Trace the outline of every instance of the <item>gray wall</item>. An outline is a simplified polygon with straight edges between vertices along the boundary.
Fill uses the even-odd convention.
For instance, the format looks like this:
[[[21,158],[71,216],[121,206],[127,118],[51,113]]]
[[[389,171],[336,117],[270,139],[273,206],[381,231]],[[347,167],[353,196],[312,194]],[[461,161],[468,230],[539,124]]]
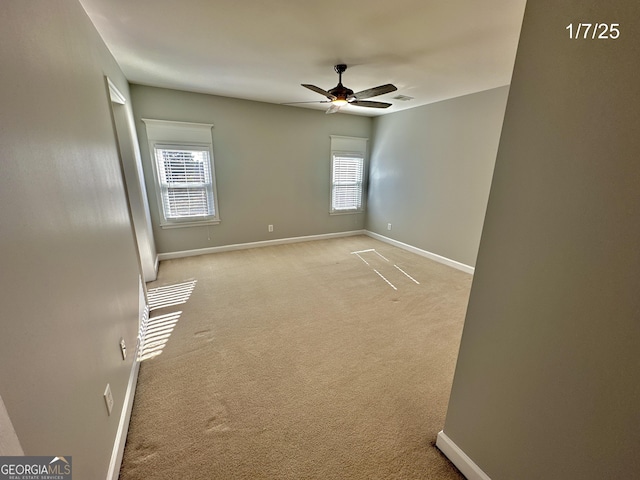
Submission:
[[[640,354],[640,93],[639,32],[640,4],[635,0],[600,2],[542,0],[527,5],[496,166],[444,432],[494,480],[640,478]],[[621,34],[618,40],[569,40],[566,25],[581,21],[621,23]]]
[[[342,114],[326,115],[320,111],[135,85],[131,85],[131,92],[154,228],[157,250],[163,253],[266,240],[364,229],[364,214],[342,215],[329,215],[330,181],[330,135],[371,137],[371,118]],[[159,214],[146,130],[141,118],[207,123],[213,123],[213,147],[218,198],[221,221],[220,225],[165,229],[159,228]],[[274,224],[274,233],[268,233],[267,224]]]
[[[26,455],[72,455],[75,479],[105,479],[133,359],[122,360],[117,345],[122,335],[132,350],[135,345],[138,319],[138,264],[125,196],[104,75],[108,75],[126,96],[128,84],[77,0],[26,1],[4,0],[0,13],[0,178],[0,394]],[[114,414],[107,416],[102,393],[110,382],[115,400]]]
[[[370,170],[367,221],[368,230],[471,266],[475,263],[508,92],[507,86],[375,118]],[[387,230],[387,223],[392,223],[392,231]]]

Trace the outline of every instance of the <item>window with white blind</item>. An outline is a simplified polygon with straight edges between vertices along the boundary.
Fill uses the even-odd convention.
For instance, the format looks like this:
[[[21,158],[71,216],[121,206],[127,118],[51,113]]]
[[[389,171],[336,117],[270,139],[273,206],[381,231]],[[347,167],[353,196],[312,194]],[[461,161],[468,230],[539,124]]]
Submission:
[[[205,147],[187,146],[164,146],[156,145],[154,152],[157,166],[164,218],[168,221],[202,219],[215,217],[215,208],[209,150]]]
[[[365,161],[367,138],[337,136],[331,135],[331,197],[330,214],[360,213],[364,211],[365,175]]]
[[[214,224],[219,222],[219,217],[215,184],[215,176],[211,135],[212,125],[142,119],[146,124],[155,176],[161,226],[166,228],[204,224]]]
[[[332,181],[331,204],[331,213],[361,212],[363,209],[363,188],[364,166],[364,157],[356,153],[342,153],[334,152],[332,155]]]

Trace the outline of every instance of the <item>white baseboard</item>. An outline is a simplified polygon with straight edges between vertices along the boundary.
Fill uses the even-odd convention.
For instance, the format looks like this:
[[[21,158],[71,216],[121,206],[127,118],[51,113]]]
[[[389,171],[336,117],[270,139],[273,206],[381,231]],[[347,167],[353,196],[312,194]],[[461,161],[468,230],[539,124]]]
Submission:
[[[139,369],[140,364],[138,360],[139,353],[142,346],[142,339],[145,332],[149,310],[146,302],[145,289],[142,277],[139,277],[139,306],[138,335],[135,350],[133,353],[133,360],[122,409],[107,475],[107,480],[116,480],[118,479],[126,442],[135,393]]]
[[[437,437],[436,446],[460,471],[468,480],[491,480],[489,476],[484,473],[473,460],[469,457],[442,431],[440,431]]]
[[[367,230],[364,231],[366,235],[394,246],[425,257],[435,261],[457,269],[469,274],[473,274],[476,268],[436,254],[384,236]]]
[[[190,250],[163,253],[157,254],[156,262],[167,260],[230,251],[247,249],[302,242],[361,235],[366,235],[394,246],[422,256],[470,274],[474,273],[474,267],[462,263],[390,238],[367,230],[357,230],[351,231],[296,237],[278,239],[221,246]]]
[[[108,472],[107,476],[107,480],[117,480],[119,476],[129,425],[139,370],[138,353],[137,348],[134,354],[133,363],[130,375],[122,411],[115,440]]]
[[[327,239],[360,235],[364,235],[366,230],[356,230],[354,231],[341,232],[308,236],[294,237],[254,242],[228,245],[198,249],[165,253],[158,254],[159,261],[216,253],[230,251],[247,249],[286,244]]]

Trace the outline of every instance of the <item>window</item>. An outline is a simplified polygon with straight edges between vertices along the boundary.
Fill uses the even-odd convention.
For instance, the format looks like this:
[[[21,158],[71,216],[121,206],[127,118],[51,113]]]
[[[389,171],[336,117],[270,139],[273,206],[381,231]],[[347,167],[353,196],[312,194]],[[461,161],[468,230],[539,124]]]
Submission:
[[[367,138],[362,138],[335,136],[331,136],[331,201],[330,214],[359,213],[364,211],[365,163],[366,146]]]
[[[155,177],[160,224],[165,228],[219,223],[219,218],[215,182],[211,129],[214,125],[143,119],[146,125]]]
[[[205,148],[194,146],[163,146],[155,145],[155,157],[161,191],[162,207],[165,220],[172,221],[183,219],[189,220],[215,217],[215,209],[209,151]]]
[[[363,185],[364,159],[360,154],[346,153],[333,153],[332,158],[332,180],[331,213],[345,212],[361,212],[363,209]]]

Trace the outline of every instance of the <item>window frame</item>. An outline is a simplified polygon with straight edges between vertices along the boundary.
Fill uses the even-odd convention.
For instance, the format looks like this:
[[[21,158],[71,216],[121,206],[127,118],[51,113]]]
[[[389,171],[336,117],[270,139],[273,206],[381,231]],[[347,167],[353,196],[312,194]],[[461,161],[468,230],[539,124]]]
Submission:
[[[213,149],[212,132],[213,124],[207,124],[162,120],[158,120],[143,118],[146,127],[150,159],[153,172],[153,181],[158,210],[159,222],[160,227],[164,229],[199,226],[220,224],[220,211],[217,193],[216,182],[215,162]],[[211,181],[211,196],[207,190],[207,198],[212,198],[214,215],[207,215],[172,218],[168,218],[164,207],[163,184],[161,178],[156,149],[164,148],[171,149],[178,149],[204,151],[208,152],[208,165]]]
[[[364,213],[366,208],[365,203],[366,171],[366,157],[365,152],[359,151],[332,150],[331,155],[330,188],[330,215],[340,215]],[[360,190],[360,206],[356,208],[346,209],[337,209],[334,205],[334,193],[336,186],[334,179],[336,160],[337,156],[339,158],[353,158],[361,161],[361,180],[359,184]]]
[[[155,141],[152,146],[152,153],[154,161],[155,176],[159,205],[159,210],[161,214],[161,227],[178,226],[188,226],[219,223],[217,200],[215,192],[215,180],[213,168],[213,155],[211,144],[197,143],[193,142],[185,143]],[[203,183],[201,187],[193,187],[195,188],[204,188],[208,199],[211,198],[213,215],[207,215],[175,217],[167,217],[167,213],[165,209],[165,195],[171,187],[169,182],[163,182],[160,170],[160,165],[156,150],[177,150],[207,152],[208,156],[205,168],[208,169],[211,182],[207,183]]]

